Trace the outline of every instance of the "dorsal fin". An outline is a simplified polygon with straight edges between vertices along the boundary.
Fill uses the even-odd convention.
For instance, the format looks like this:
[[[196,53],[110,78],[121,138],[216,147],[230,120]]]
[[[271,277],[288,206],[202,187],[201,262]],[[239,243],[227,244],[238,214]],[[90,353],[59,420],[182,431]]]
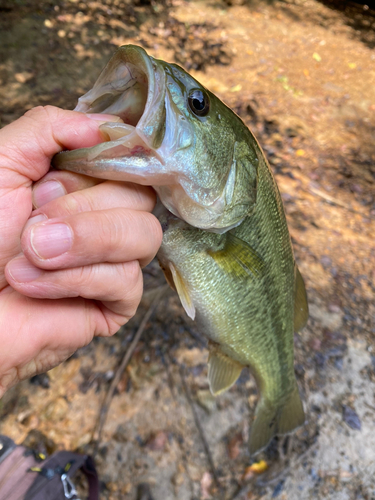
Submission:
[[[261,275],[264,262],[257,252],[248,244],[246,242],[230,233],[227,233],[226,243],[222,250],[216,251],[208,250],[209,255],[215,260],[219,267],[229,274],[234,274],[237,278],[247,279],[257,277]]]
[[[304,281],[297,266],[296,265],[295,280],[295,292],[294,315],[294,331],[297,332],[303,328],[306,324],[308,319],[308,307],[307,296]]]
[[[240,375],[243,368],[243,365],[224,354],[218,346],[211,344],[209,346],[208,371],[208,377],[211,393],[215,396],[229,389],[237,380]]]

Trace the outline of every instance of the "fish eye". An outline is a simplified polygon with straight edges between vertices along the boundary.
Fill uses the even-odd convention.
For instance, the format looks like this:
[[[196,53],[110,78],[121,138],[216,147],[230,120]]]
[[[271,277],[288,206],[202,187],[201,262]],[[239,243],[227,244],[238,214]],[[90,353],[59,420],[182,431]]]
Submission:
[[[208,114],[210,107],[210,102],[209,98],[207,94],[201,90],[196,89],[191,91],[188,97],[188,103],[191,110],[195,115],[200,116],[205,116]]]

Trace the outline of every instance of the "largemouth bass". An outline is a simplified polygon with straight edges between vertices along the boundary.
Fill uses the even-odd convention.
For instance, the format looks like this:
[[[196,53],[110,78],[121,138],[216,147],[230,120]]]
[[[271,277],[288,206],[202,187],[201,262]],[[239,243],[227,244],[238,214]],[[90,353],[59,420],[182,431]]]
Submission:
[[[188,315],[199,322],[203,332],[209,339],[208,379],[212,394],[220,394],[235,383],[244,367],[249,367],[256,380],[260,395],[250,436],[250,453],[256,453],[265,447],[274,435],[288,433],[304,423],[304,413],[294,373],[293,333],[303,327],[307,320],[308,312],[304,283],[296,265],[281,199],[274,179],[264,155],[255,138],[239,117],[214,95],[180,67],[151,57],[142,48],[131,45],[120,47],[103,71],[92,89],[79,100],[76,110],[87,113],[111,113],[119,116],[125,123],[105,123],[100,128],[108,137],[108,141],[94,147],[59,154],[53,159],[56,167],[100,178],[127,181],[154,186],[165,209],[158,214],[164,234],[158,258],[167,280],[177,292]]]

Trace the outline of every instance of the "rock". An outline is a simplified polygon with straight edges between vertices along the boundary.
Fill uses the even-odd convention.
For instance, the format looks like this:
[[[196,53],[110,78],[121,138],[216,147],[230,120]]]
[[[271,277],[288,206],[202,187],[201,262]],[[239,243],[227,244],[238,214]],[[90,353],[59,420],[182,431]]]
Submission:
[[[309,304],[309,312],[310,316],[321,324],[323,328],[327,328],[332,331],[336,330],[340,328],[342,324],[343,314],[342,312],[331,312],[323,307],[316,304]]]
[[[361,430],[361,422],[359,417],[355,410],[350,407],[351,406],[343,405],[343,419],[346,424],[352,429],[357,430]]]

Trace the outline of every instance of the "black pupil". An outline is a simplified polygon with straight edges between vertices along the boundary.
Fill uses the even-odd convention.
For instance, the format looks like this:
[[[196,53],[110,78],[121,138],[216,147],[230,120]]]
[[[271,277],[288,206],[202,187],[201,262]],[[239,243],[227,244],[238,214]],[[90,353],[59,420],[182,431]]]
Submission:
[[[196,110],[200,111],[204,109],[205,105],[205,102],[204,97],[202,94],[198,96],[196,94],[193,99],[193,106]]]
[[[195,115],[200,116],[204,116],[208,114],[210,106],[209,99],[205,93],[200,90],[193,90],[190,94],[188,98],[189,105],[191,110]]]

